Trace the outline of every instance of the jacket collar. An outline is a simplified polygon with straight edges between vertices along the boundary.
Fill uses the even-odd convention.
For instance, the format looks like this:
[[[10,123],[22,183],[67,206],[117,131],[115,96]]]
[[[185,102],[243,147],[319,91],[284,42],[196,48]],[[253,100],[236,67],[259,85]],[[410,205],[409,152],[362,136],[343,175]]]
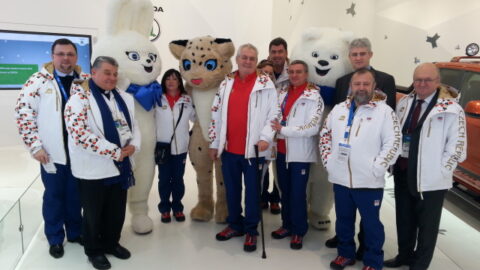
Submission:
[[[378,103],[382,102],[385,103],[387,97],[385,93],[379,90],[374,90],[374,94],[372,100],[371,100],[366,104],[361,106],[368,108],[372,108],[376,107]],[[350,108],[352,100],[353,100],[353,96],[348,96],[345,102],[347,108]]]
[[[436,91],[440,91],[432,112],[439,113],[445,112],[458,113],[459,108],[458,101],[459,96],[458,92],[455,88],[445,85],[441,85]],[[405,98],[412,102],[415,97],[415,90],[408,94]]]

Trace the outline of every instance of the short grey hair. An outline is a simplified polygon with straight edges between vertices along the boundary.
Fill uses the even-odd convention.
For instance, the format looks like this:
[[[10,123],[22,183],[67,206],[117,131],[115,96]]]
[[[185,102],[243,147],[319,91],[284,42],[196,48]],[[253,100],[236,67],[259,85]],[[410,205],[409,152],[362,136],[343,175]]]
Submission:
[[[295,60],[291,62],[290,62],[289,66],[296,65],[298,64],[303,65],[305,72],[308,73],[309,71],[308,65],[302,60]]]
[[[253,45],[249,43],[247,43],[242,45],[238,48],[237,52],[236,57],[239,57],[241,53],[242,50],[247,48],[250,49],[254,50],[256,54],[257,60],[258,58],[258,52],[257,48]]]
[[[103,63],[107,63],[118,68],[118,63],[113,57],[105,56],[98,56],[94,61],[92,65],[92,69],[96,69],[100,68],[101,64]]]
[[[370,43],[369,39],[364,37],[365,38],[358,38],[351,41],[349,46],[349,50],[351,50],[354,48],[367,48],[369,52],[372,52],[371,41]]]

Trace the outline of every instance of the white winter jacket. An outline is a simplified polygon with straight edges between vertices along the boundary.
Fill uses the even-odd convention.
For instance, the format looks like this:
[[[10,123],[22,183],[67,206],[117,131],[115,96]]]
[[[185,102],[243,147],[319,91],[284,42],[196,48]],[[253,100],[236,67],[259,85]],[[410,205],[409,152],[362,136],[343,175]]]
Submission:
[[[189,135],[189,121],[195,121],[195,112],[191,98],[185,94],[181,96],[174,106],[172,110],[164,93],[162,96],[162,107],[157,106],[155,110],[156,136],[157,142],[162,142],[167,143],[171,140],[175,126],[177,125],[178,118],[183,104],[183,111],[182,116],[175,131],[175,135],[171,144],[171,155],[177,155],[187,153],[190,136]]]
[[[384,176],[389,166],[394,164],[401,150],[401,131],[399,122],[394,111],[386,104],[384,100],[378,100],[377,93],[373,100],[367,104],[358,107],[355,114],[350,132],[349,140],[344,140],[344,134],[347,129],[347,125],[351,103],[350,99],[336,105],[329,114],[323,127],[320,136],[320,148],[322,161],[328,172],[329,181],[333,183],[352,188],[383,188],[385,184]],[[339,143],[347,143],[351,145],[351,151],[348,161],[344,162],[339,161],[338,157],[339,153]]]
[[[25,145],[32,155],[43,148],[49,155],[50,160],[55,163],[65,165],[67,161],[63,137],[63,127],[62,94],[54,77],[54,65],[50,62],[43,66],[42,70],[33,74],[22,87],[15,109],[15,116],[19,132]],[[82,80],[88,79],[89,75],[81,72],[80,66],[76,66],[75,70]],[[71,89],[75,87],[75,83],[72,83]]]
[[[456,100],[457,94],[455,90],[441,86],[439,90],[439,95],[435,105],[425,119],[421,130],[418,150],[417,181],[417,191],[420,192],[448,189],[452,187],[452,174],[458,163],[464,161],[466,157],[467,141],[466,124],[465,115],[463,110]],[[397,105],[397,114],[402,127],[405,123],[409,111],[415,96],[414,91],[401,99]]]
[[[247,133],[245,154],[245,158],[251,158],[255,157],[254,146],[261,140],[269,142],[269,146],[267,150],[259,153],[260,157],[270,156],[273,139],[275,132],[271,126],[271,121],[278,119],[280,109],[277,102],[277,92],[274,85],[269,76],[257,72],[257,78],[250,95],[248,106],[248,114]],[[212,107],[212,120],[209,128],[210,148],[218,149],[218,157],[223,152],[226,143],[228,104],[236,72],[226,75],[226,79],[220,84],[219,89],[214,99]]]
[[[302,95],[294,103],[287,117],[286,124],[277,136],[278,139],[285,139],[286,147],[286,162],[317,162],[318,158],[317,153],[317,145],[318,139],[314,138],[318,135],[321,124],[323,109],[323,101],[320,95],[319,89],[313,84],[308,84]],[[279,94],[278,103],[282,104],[288,92],[289,87],[284,88]],[[278,119],[281,119],[281,114]]]
[[[113,161],[118,161],[121,155],[121,148],[105,139],[101,112],[95,99],[88,88],[88,83],[82,84],[84,91],[80,91],[71,96],[65,107],[65,120],[69,136],[68,140],[71,163],[72,174],[79,179],[92,180],[97,180],[111,177],[118,176],[119,172]],[[135,117],[134,102],[133,97],[129,94],[122,91],[118,91],[128,107],[132,125],[132,139],[129,144],[134,146],[137,153],[140,149],[141,137]],[[130,156],[130,160],[133,169],[133,158]]]

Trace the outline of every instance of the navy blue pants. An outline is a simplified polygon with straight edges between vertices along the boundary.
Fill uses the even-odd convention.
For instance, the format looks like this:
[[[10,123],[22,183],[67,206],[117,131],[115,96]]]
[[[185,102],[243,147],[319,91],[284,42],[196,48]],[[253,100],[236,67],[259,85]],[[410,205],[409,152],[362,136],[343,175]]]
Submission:
[[[354,259],[356,250],[354,239],[355,233],[355,225],[356,211],[358,208],[362,221],[362,227],[364,230],[364,236],[365,252],[363,258],[364,266],[370,266],[376,269],[382,269],[383,265],[384,254],[382,249],[385,239],[384,227],[380,220],[380,209],[383,197],[383,189],[351,189],[341,185],[334,184],[335,207],[337,219],[336,220],[336,234],[339,240],[338,251],[338,255],[348,258]]]
[[[162,213],[173,211],[174,212],[183,212],[184,207],[181,201],[185,193],[185,188],[183,176],[184,176],[186,159],[187,153],[176,155],[171,155],[170,159],[164,164],[158,165],[159,170],[158,179],[159,177],[158,187],[160,202],[158,205],[158,210]]]
[[[81,232],[82,221],[80,200],[79,196],[77,179],[72,175],[70,165],[55,164],[57,171],[55,174],[47,173],[41,165],[41,176],[45,189],[43,196],[43,200],[42,211],[45,224],[44,226],[45,234],[50,245],[63,244],[66,232],[67,239],[74,239],[80,236]]]
[[[278,152],[276,161],[278,182],[281,193],[281,200],[282,208],[281,212],[282,220],[282,227],[290,231],[294,235],[304,236],[307,232],[308,228],[307,217],[307,212],[306,191],[309,174],[310,163],[300,162],[292,162],[288,163],[288,169],[285,160],[286,156]]]
[[[257,179],[257,172],[262,169],[264,162],[264,158],[259,158],[258,164],[256,158],[245,159],[244,155],[233,154],[225,151],[221,155],[222,166],[222,170],[225,185],[228,213],[227,222],[232,229],[252,235],[258,235],[257,227],[260,220],[260,207],[259,203],[260,185]],[[245,190],[245,217],[242,216],[242,173],[243,175]]]

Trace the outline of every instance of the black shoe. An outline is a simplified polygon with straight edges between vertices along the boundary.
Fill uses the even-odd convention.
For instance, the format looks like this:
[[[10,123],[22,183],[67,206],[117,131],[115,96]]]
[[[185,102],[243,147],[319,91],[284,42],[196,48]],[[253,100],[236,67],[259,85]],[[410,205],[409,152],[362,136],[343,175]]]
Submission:
[[[179,222],[183,222],[185,221],[185,217],[184,213],[180,211],[181,212],[174,212],[174,216],[176,221]]]
[[[64,249],[62,244],[57,244],[55,245],[51,245],[49,249],[49,252],[51,256],[55,258],[59,258],[63,257],[64,253]]]
[[[329,248],[337,248],[338,244],[339,241],[337,236],[335,234],[335,236],[329,239],[325,242],[325,246],[327,246]]]
[[[128,250],[119,244],[114,247],[114,248],[106,250],[105,252],[106,254],[110,254],[120,259],[126,259],[130,258],[131,254]]]
[[[365,250],[363,246],[361,244],[357,250],[356,255],[356,260],[361,261],[363,261],[364,252]]]
[[[99,269],[110,269],[111,267],[111,265],[107,258],[102,254],[103,255],[91,256],[87,257],[92,264],[94,268]]]
[[[170,223],[171,221],[171,217],[170,212],[164,212],[166,213],[162,213],[161,216],[161,222],[164,223]]]
[[[410,264],[409,262],[401,260],[397,255],[396,257],[388,260],[384,261],[384,267],[395,268],[397,268],[405,265],[405,266]]]
[[[83,246],[83,236],[81,235],[76,238],[72,239],[68,239],[67,241],[71,243],[77,243]]]

